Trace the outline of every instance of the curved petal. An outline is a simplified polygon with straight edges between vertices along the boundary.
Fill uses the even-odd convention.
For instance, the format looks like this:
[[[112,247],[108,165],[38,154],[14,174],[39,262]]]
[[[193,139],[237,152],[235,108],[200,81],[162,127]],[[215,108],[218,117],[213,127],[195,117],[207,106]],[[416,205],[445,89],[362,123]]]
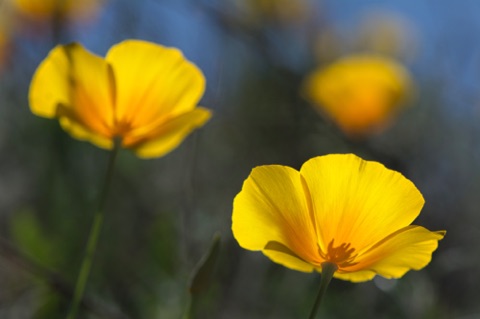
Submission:
[[[113,113],[111,73],[107,64],[99,57],[85,50],[81,45],[74,43],[63,46],[58,46],[52,50],[48,56],[40,65],[34,75],[31,83],[29,96],[31,111],[37,115],[50,118],[58,117],[62,120],[62,125],[72,136],[90,140],[95,143],[96,140],[103,140],[103,144],[111,137]],[[83,130],[85,134],[77,134]]]
[[[287,252],[281,250],[277,250],[269,248],[262,250],[264,255],[265,255],[273,261],[286,267],[295,270],[305,272],[313,272],[314,266],[302,260],[292,252]]]
[[[194,129],[203,125],[212,116],[209,110],[200,107],[188,112],[180,115],[147,132],[138,132],[137,136],[135,131],[124,136],[123,143],[123,147],[130,148],[136,153],[136,155],[142,158],[149,158],[162,156],[177,147]]]
[[[42,61],[33,76],[30,87],[29,94],[29,102],[31,110],[34,114],[42,117],[53,118],[57,116],[57,109],[59,105],[66,105],[71,104],[70,97],[70,89],[68,80],[69,76],[70,64],[65,50],[63,46],[57,46],[52,49],[46,59]]]
[[[289,167],[277,165],[255,167],[244,183],[241,191],[235,198],[233,206],[232,223],[232,229],[234,236],[242,248],[253,250],[261,250],[274,261],[278,262],[292,268],[304,271],[309,271],[304,264],[295,266],[292,260],[298,255],[298,261],[302,260],[310,263],[318,261],[318,248],[313,220],[306,199],[303,182],[299,172]],[[287,249],[277,249],[282,246]],[[290,250],[291,254],[285,252]],[[279,256],[284,253],[284,257]]]
[[[424,203],[422,195],[412,183],[399,173],[385,168],[381,163],[366,161],[352,154],[335,154],[313,158],[306,162],[302,167],[300,171],[306,182],[311,193],[312,205],[315,215],[320,247],[326,253],[328,244],[334,239],[337,245],[350,243],[356,254],[363,251],[395,231],[408,225],[417,217]]]
[[[442,231],[432,232],[420,226],[411,225],[397,231],[384,239],[372,247],[366,252],[358,256],[355,260],[358,263],[345,270],[351,271],[360,270],[370,270],[386,278],[398,278],[403,276],[410,269],[418,270],[426,266],[431,261],[432,253],[438,248],[438,241],[442,239],[446,232]]]
[[[82,125],[75,121],[73,121],[68,117],[60,117],[59,121],[62,128],[72,136],[73,138],[84,141],[88,141],[93,144],[101,148],[108,149],[112,149],[114,144],[112,139],[93,133]]]
[[[116,123],[127,123],[132,130],[151,125],[154,121],[161,121],[193,110],[205,90],[205,80],[203,75],[197,67],[185,59],[179,50],[172,48],[168,48],[148,42],[136,40],[126,40],[112,47],[105,58],[112,67],[116,83]]]
[[[348,281],[355,282],[355,283],[360,282],[368,281],[372,279],[377,275],[374,271],[368,270],[361,270],[363,271],[348,272],[344,273],[338,272],[338,271],[334,273],[334,278],[335,278]]]

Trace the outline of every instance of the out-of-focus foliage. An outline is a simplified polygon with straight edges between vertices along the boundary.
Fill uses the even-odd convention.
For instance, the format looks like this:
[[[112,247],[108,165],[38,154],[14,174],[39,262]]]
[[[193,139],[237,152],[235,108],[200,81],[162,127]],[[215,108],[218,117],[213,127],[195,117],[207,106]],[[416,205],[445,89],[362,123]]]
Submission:
[[[83,254],[108,156],[107,152],[69,137],[55,121],[39,118],[30,113],[27,96],[32,74],[54,45],[77,41],[102,57],[113,44],[132,37],[178,48],[205,73],[207,88],[200,103],[214,110],[212,120],[165,157],[142,162],[128,150],[120,151],[107,206],[105,221],[80,318],[181,318],[188,302],[188,287],[193,269],[205,253],[215,232],[220,230],[222,241],[217,267],[196,311],[200,318],[301,318],[309,315],[319,283],[319,275],[294,272],[272,263],[259,253],[243,251],[231,236],[232,200],[253,167],[268,164],[287,165],[297,169],[311,157],[332,153],[353,153],[401,172],[418,186],[426,201],[421,217],[413,223],[432,229],[446,229],[448,233],[425,270],[407,273],[401,280],[375,280],[357,285],[333,279],[320,310],[322,318],[426,318],[444,319],[480,316],[480,282],[478,245],[480,225],[478,195],[480,188],[479,142],[480,98],[479,89],[480,22],[477,2],[440,0],[433,2],[384,0],[307,1],[307,15],[284,22],[247,18],[246,2],[203,0],[162,1],[108,0],[86,22],[52,17],[36,23],[18,18],[7,30],[8,54],[1,67],[0,88],[0,318],[63,318],[71,299],[71,292]],[[391,125],[377,135],[353,140],[333,123],[322,118],[301,93],[303,80],[317,67],[325,67],[343,56],[357,54],[378,53],[397,59],[411,73],[416,91],[410,107],[393,118]],[[387,27],[365,28],[365,22],[382,25],[397,16],[409,26],[405,34],[414,34],[414,43],[400,44],[392,39],[392,49],[387,51],[370,39]],[[10,1],[1,1],[0,11],[19,17]]]
[[[214,277],[216,266],[221,250],[221,238],[219,234],[215,234],[209,249],[207,253],[202,257],[192,272],[192,277],[188,289],[190,295],[190,299],[185,309],[184,319],[208,316],[208,314],[197,313],[199,308],[205,311],[199,304],[205,299],[205,295],[208,299],[208,291],[211,286]],[[209,304],[213,303],[211,299],[208,303]]]
[[[62,258],[62,256],[58,254],[60,242],[49,237],[44,228],[40,224],[37,216],[32,211],[27,210],[23,211],[18,211],[16,214],[16,218],[12,220],[10,227],[12,238],[15,243],[17,243],[19,249],[29,254],[33,261],[40,263],[52,268],[56,268],[58,265],[58,260]]]

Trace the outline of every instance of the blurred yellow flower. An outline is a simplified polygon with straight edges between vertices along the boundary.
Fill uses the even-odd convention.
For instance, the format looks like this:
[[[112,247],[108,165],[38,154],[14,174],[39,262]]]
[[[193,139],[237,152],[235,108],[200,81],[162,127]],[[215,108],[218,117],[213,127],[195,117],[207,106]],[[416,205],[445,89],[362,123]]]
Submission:
[[[9,42],[9,38],[5,29],[0,25],[0,72],[2,69],[2,67],[7,55],[8,44]]]
[[[210,110],[196,106],[205,89],[205,78],[199,69],[185,58],[179,50],[139,40],[127,40],[112,47],[104,59],[87,51],[79,44],[60,45],[54,48],[47,57],[39,66],[32,79],[29,96],[31,110],[36,115],[48,118],[58,118],[62,128],[75,138],[88,141],[102,148],[112,149],[115,138],[121,140],[122,147],[131,149],[140,157],[148,158],[161,156],[178,146],[191,131],[201,126],[211,117]]]
[[[55,16],[63,18],[67,17],[78,20],[86,18],[96,13],[104,1],[98,0],[19,0],[11,0],[19,12],[31,18],[40,20],[49,19]]]
[[[12,30],[12,23],[11,12],[6,8],[2,8],[0,3],[0,72],[1,72],[10,54],[9,54],[11,50],[12,46],[11,36]]]
[[[404,67],[392,60],[385,57],[362,55],[354,55],[343,58],[332,64],[314,71],[306,80],[304,89],[307,96],[317,107],[319,111],[332,120],[349,136],[363,136],[383,129],[398,112],[410,94],[412,89],[409,73]]]
[[[414,184],[399,173],[386,168],[380,163],[363,160],[353,154],[337,154],[312,158],[306,162],[299,171],[289,167],[277,165],[262,166],[254,168],[233,203],[232,227],[233,233],[240,246],[249,250],[261,251],[273,261],[295,270],[309,272],[316,270],[320,272],[323,263],[332,263],[336,269],[334,277],[355,282],[371,280],[376,274],[387,278],[400,278],[410,269],[418,270],[426,266],[431,260],[432,252],[436,250],[438,243],[445,235],[445,231],[432,232],[420,226],[410,225],[419,214],[424,202],[423,197]]]
[[[290,23],[303,20],[306,18],[309,13],[309,9],[308,0],[298,0],[294,1],[288,0],[247,0],[246,2],[242,1],[247,7],[248,12],[252,18],[258,22],[265,22],[265,19],[283,23]]]

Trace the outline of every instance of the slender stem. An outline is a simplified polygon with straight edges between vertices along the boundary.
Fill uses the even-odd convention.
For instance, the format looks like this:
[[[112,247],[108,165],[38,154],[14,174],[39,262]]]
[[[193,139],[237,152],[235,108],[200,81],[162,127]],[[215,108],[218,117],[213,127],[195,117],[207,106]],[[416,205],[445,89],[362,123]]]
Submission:
[[[100,194],[98,209],[95,212],[93,224],[90,231],[85,256],[82,263],[76,284],[72,303],[68,314],[67,319],[75,319],[81,302],[82,300],[85,288],[89,275],[98,241],[104,218],[104,208],[112,178],[114,165],[120,144],[116,141],[114,147],[110,153],[109,161],[102,190]]]
[[[190,319],[192,316],[193,298],[191,294],[188,294],[187,298],[187,303],[185,307],[185,310],[183,314],[182,319]]]
[[[334,273],[337,269],[337,266],[334,264],[329,262],[325,262],[321,264],[322,268],[320,288],[318,294],[311,312],[309,318],[309,319],[313,319],[315,318],[317,313],[323,297],[331,280],[333,277]]]
[[[29,257],[18,249],[7,240],[0,236],[0,256],[17,269],[29,273],[42,279],[51,289],[53,291],[67,299],[72,299],[74,292],[73,287],[59,274],[45,267]],[[91,298],[84,296],[81,301],[80,306],[84,308],[95,315],[100,318],[121,319],[126,319],[127,317],[120,312],[120,311],[96,302]]]

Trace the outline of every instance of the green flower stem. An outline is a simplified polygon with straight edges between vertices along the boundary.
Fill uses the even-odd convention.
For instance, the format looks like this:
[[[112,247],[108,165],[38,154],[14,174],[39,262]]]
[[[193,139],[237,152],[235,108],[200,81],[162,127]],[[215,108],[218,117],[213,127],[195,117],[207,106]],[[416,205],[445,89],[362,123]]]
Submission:
[[[332,278],[336,270],[338,269],[336,265],[332,263],[328,262],[325,262],[321,264],[322,268],[320,288],[316,299],[314,305],[310,314],[309,319],[313,319],[315,318],[317,313],[323,297]]]
[[[90,231],[85,256],[82,263],[76,284],[72,303],[68,314],[67,319],[75,319],[81,302],[82,301],[85,288],[89,275],[97,245],[104,218],[104,208],[112,178],[114,165],[117,155],[120,143],[115,141],[114,147],[110,153],[109,161],[102,191],[100,194],[99,205],[95,213],[93,224]]]

